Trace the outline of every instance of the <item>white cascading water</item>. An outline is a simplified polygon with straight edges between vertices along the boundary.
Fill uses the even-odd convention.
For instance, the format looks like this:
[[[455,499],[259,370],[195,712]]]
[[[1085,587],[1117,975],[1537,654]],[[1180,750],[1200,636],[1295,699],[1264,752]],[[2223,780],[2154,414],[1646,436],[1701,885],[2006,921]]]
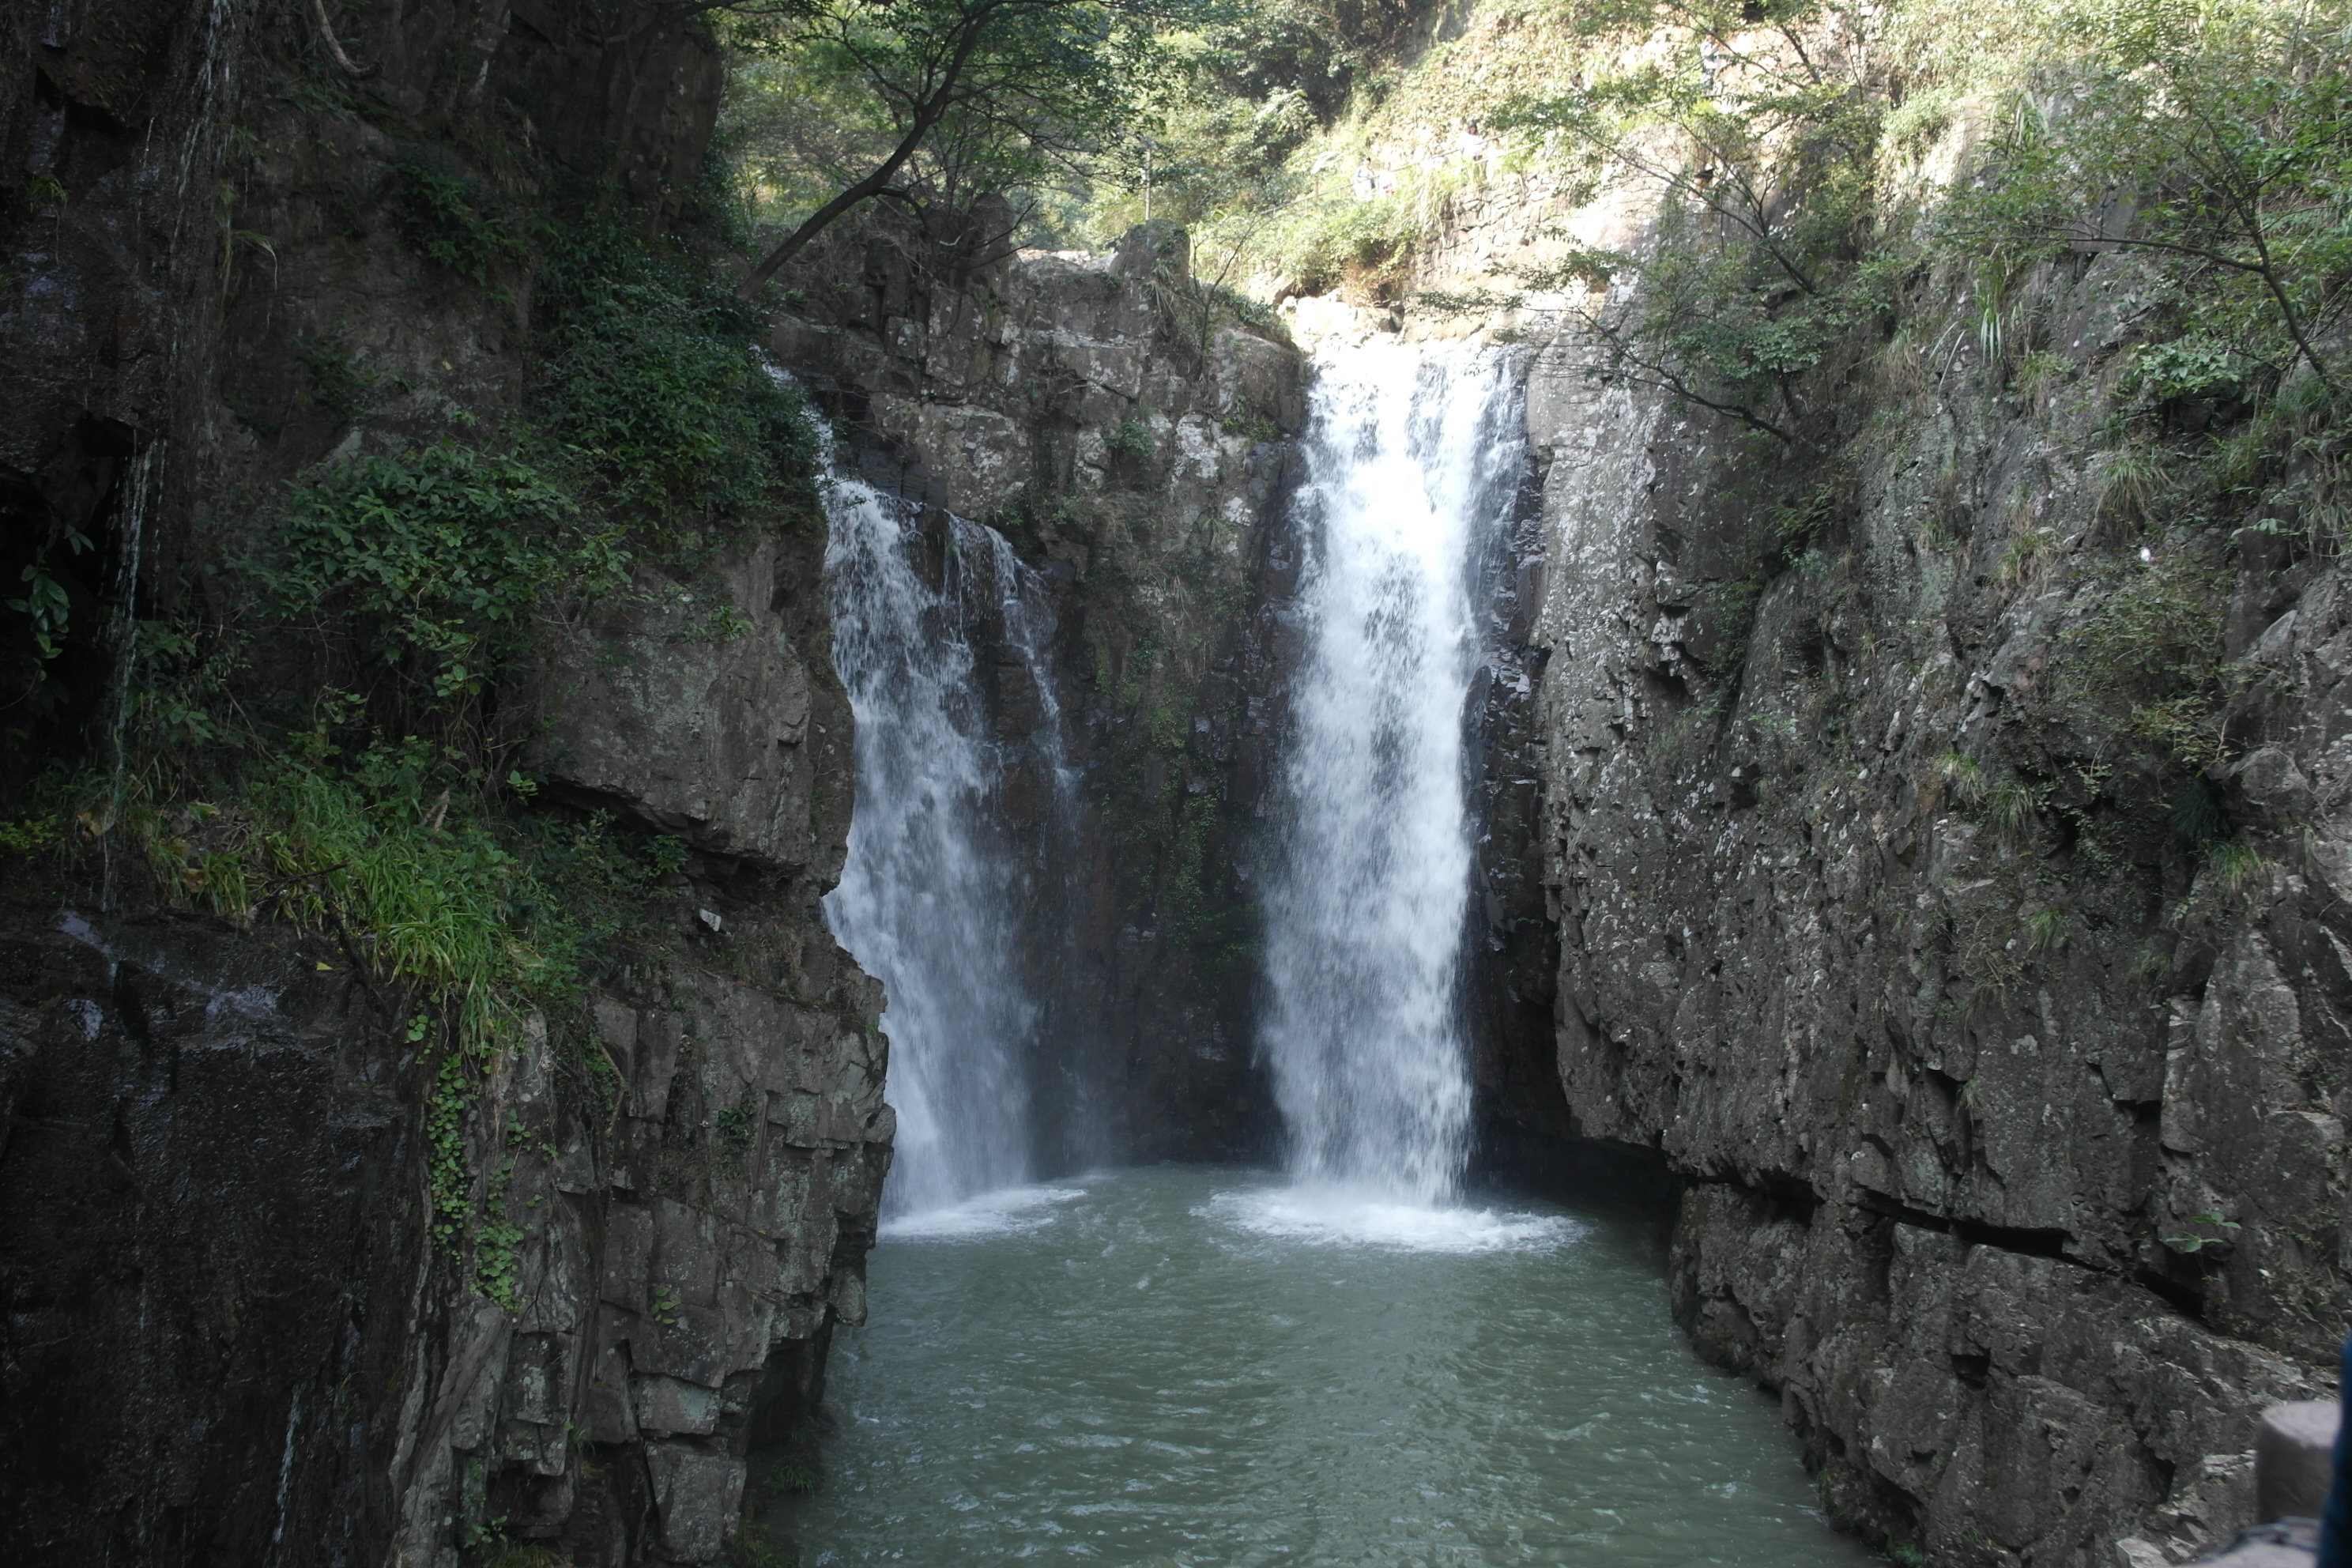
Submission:
[[[1045,656],[1054,625],[1035,577],[992,529],[951,518],[943,586],[934,589],[919,567],[914,509],[843,474],[830,487],[826,573],[835,631],[834,657],[856,715],[856,799],[843,879],[824,902],[835,937],[886,986],[891,1098],[898,1111],[896,1152],[884,1209],[895,1220],[936,1213],[1026,1179],[1030,1150],[1026,1057],[1040,1010],[1024,985],[1016,941],[1025,886],[1021,860],[992,820],[1008,758],[990,732],[968,628],[984,616],[1000,616],[1004,638],[1026,664],[1041,706],[1034,737],[1060,795],[1068,787],[1058,715]]]
[[[1524,458],[1517,380],[1499,354],[1377,343],[1322,356],[1304,443],[1302,607],[1307,644],[1298,679],[1285,788],[1285,851],[1265,900],[1269,996],[1262,1037],[1288,1133],[1290,1174],[1302,1187],[1425,1208],[1452,1199],[1465,1160],[1471,1100],[1456,992],[1474,854],[1467,786],[1465,702],[1481,652],[1475,602],[1480,563],[1507,515]]]

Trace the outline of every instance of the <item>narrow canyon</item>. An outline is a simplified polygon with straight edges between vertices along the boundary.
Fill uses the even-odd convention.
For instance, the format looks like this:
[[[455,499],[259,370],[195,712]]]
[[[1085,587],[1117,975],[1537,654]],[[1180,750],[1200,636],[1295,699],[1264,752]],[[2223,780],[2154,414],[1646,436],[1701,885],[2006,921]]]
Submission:
[[[2322,170],[2352,156],[2341,4],[2113,11],[2074,4],[1136,7],[1068,0],[714,6],[647,0],[38,0],[0,17],[0,1555],[14,1563],[476,1568],[867,1563],[2158,1565],[2216,1553],[2256,1519],[2252,1433],[2266,1406],[2329,1397],[2352,1303],[2344,1118],[2352,1112],[2352,524],[2346,216]]]

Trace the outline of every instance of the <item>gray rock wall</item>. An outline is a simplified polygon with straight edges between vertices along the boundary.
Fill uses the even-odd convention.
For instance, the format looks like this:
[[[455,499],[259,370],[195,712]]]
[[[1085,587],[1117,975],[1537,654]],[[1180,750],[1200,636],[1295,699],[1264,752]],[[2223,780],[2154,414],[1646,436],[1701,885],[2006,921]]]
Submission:
[[[365,983],[335,941],[140,909],[134,873],[112,915],[31,861],[8,861],[0,930],[0,1554],[12,1563],[457,1564],[508,1542],[548,1543],[585,1563],[709,1562],[723,1549],[763,1454],[806,1435],[832,1324],[863,1320],[863,1270],[892,1137],[877,988],[831,941],[814,902],[839,874],[852,800],[849,713],[831,668],[821,529],[758,519],[691,572],[647,574],[545,643],[497,715],[557,799],[680,837],[688,855],[656,900],[657,939],[576,1006],[532,1021],[478,1086],[446,1086],[398,992]],[[335,451],[394,451],[465,425],[490,443],[525,388],[530,277],[519,261],[484,285],[425,260],[388,195],[395,164],[420,144],[476,168],[495,204],[517,165],[604,184],[648,226],[675,217],[709,144],[719,76],[709,37],[671,18],[506,0],[329,8],[363,86],[331,64],[309,7],[108,2],[0,18],[0,137],[11,164],[65,190],[47,210],[12,200],[0,218],[8,302],[0,310],[0,502],[11,582],[23,552],[69,525],[100,542],[78,569],[58,551],[79,626],[105,613],[138,542],[138,614],[163,616],[213,590],[198,535],[262,513],[280,483]],[[45,738],[71,752],[103,705],[104,664],[69,655],[57,671],[72,701]],[[452,1157],[471,1175],[472,1249],[435,1239],[428,1172]],[[257,648],[261,683],[300,650]],[[357,378],[340,389],[317,370],[339,356]]]
[[[413,1333],[389,1469],[398,1505],[392,1559],[404,1565],[453,1562],[452,1548],[502,1535],[558,1542],[599,1560],[708,1562],[734,1536],[760,1452],[800,1436],[821,1395],[825,1342],[834,1322],[864,1322],[863,1258],[872,1240],[894,1119],[884,1102],[878,991],[819,931],[802,927],[771,933],[799,943],[796,985],[745,983],[684,962],[661,966],[643,990],[593,998],[591,1049],[604,1052],[622,1087],[605,1117],[583,1116],[556,1088],[564,1067],[541,1028],[501,1068],[475,1108],[467,1140],[486,1212],[511,1229],[510,1298],[499,1300],[490,1281],[436,1278]]]
[[[2059,387],[2021,401],[1963,332],[1943,364],[1922,371],[1890,353],[1852,380],[1853,493],[1810,551],[1753,569],[1776,505],[1819,477],[1780,469],[1703,415],[1588,382],[1569,340],[1544,348],[1532,369],[1529,426],[1544,467],[1540,721],[1520,757],[1544,794],[1543,871],[1559,931],[1557,1067],[1577,1136],[1645,1152],[1689,1182],[1673,1248],[1677,1310],[1704,1353],[1778,1390],[1842,1519],[1954,1563],[2177,1563],[2225,1541],[2249,1518],[2252,1417],[2266,1401],[2325,1392],[2345,1320],[2345,1015],[2343,593],[2336,567],[2247,533],[2223,549],[2226,656],[2247,660],[2229,713],[2221,809],[2261,859],[2233,881],[2170,827],[2173,792],[2084,686],[2082,629],[2116,593],[2209,545],[2164,528],[2116,531],[2094,458],[2129,317],[2130,273],[2105,260],[2039,279],[2020,320],[2068,366]],[[1938,283],[1906,304],[1917,333],[1966,306]],[[2032,809],[2001,821],[1983,802],[1997,779],[2031,793]]]

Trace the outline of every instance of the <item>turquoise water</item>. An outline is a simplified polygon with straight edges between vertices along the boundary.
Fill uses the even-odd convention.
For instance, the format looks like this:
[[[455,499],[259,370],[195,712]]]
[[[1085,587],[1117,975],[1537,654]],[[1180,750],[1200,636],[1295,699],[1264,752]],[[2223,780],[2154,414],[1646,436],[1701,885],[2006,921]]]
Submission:
[[[1696,1360],[1672,1323],[1654,1238],[1632,1222],[1551,1210],[1433,1212],[1299,1194],[1270,1175],[1159,1167],[1004,1195],[890,1227],[870,1258],[871,1327],[835,1337],[824,1478],[815,1495],[781,1504],[763,1521],[798,1545],[803,1563],[1213,1565],[1735,1564],[1762,1568],[1868,1563],[1870,1554],[1826,1527],[1773,1401]]]

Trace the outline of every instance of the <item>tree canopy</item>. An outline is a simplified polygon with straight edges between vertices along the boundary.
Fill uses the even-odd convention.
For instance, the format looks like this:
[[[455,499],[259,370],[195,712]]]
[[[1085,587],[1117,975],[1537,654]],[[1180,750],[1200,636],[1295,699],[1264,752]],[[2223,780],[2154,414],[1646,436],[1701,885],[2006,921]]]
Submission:
[[[796,216],[752,269],[751,287],[764,283],[830,224],[866,201],[970,205],[975,198],[1034,185],[1110,142],[1127,119],[1149,61],[1152,28],[1214,4],[1210,0],[821,0],[803,10],[734,18],[730,37],[745,58],[730,127],[743,165],[766,210]]]

